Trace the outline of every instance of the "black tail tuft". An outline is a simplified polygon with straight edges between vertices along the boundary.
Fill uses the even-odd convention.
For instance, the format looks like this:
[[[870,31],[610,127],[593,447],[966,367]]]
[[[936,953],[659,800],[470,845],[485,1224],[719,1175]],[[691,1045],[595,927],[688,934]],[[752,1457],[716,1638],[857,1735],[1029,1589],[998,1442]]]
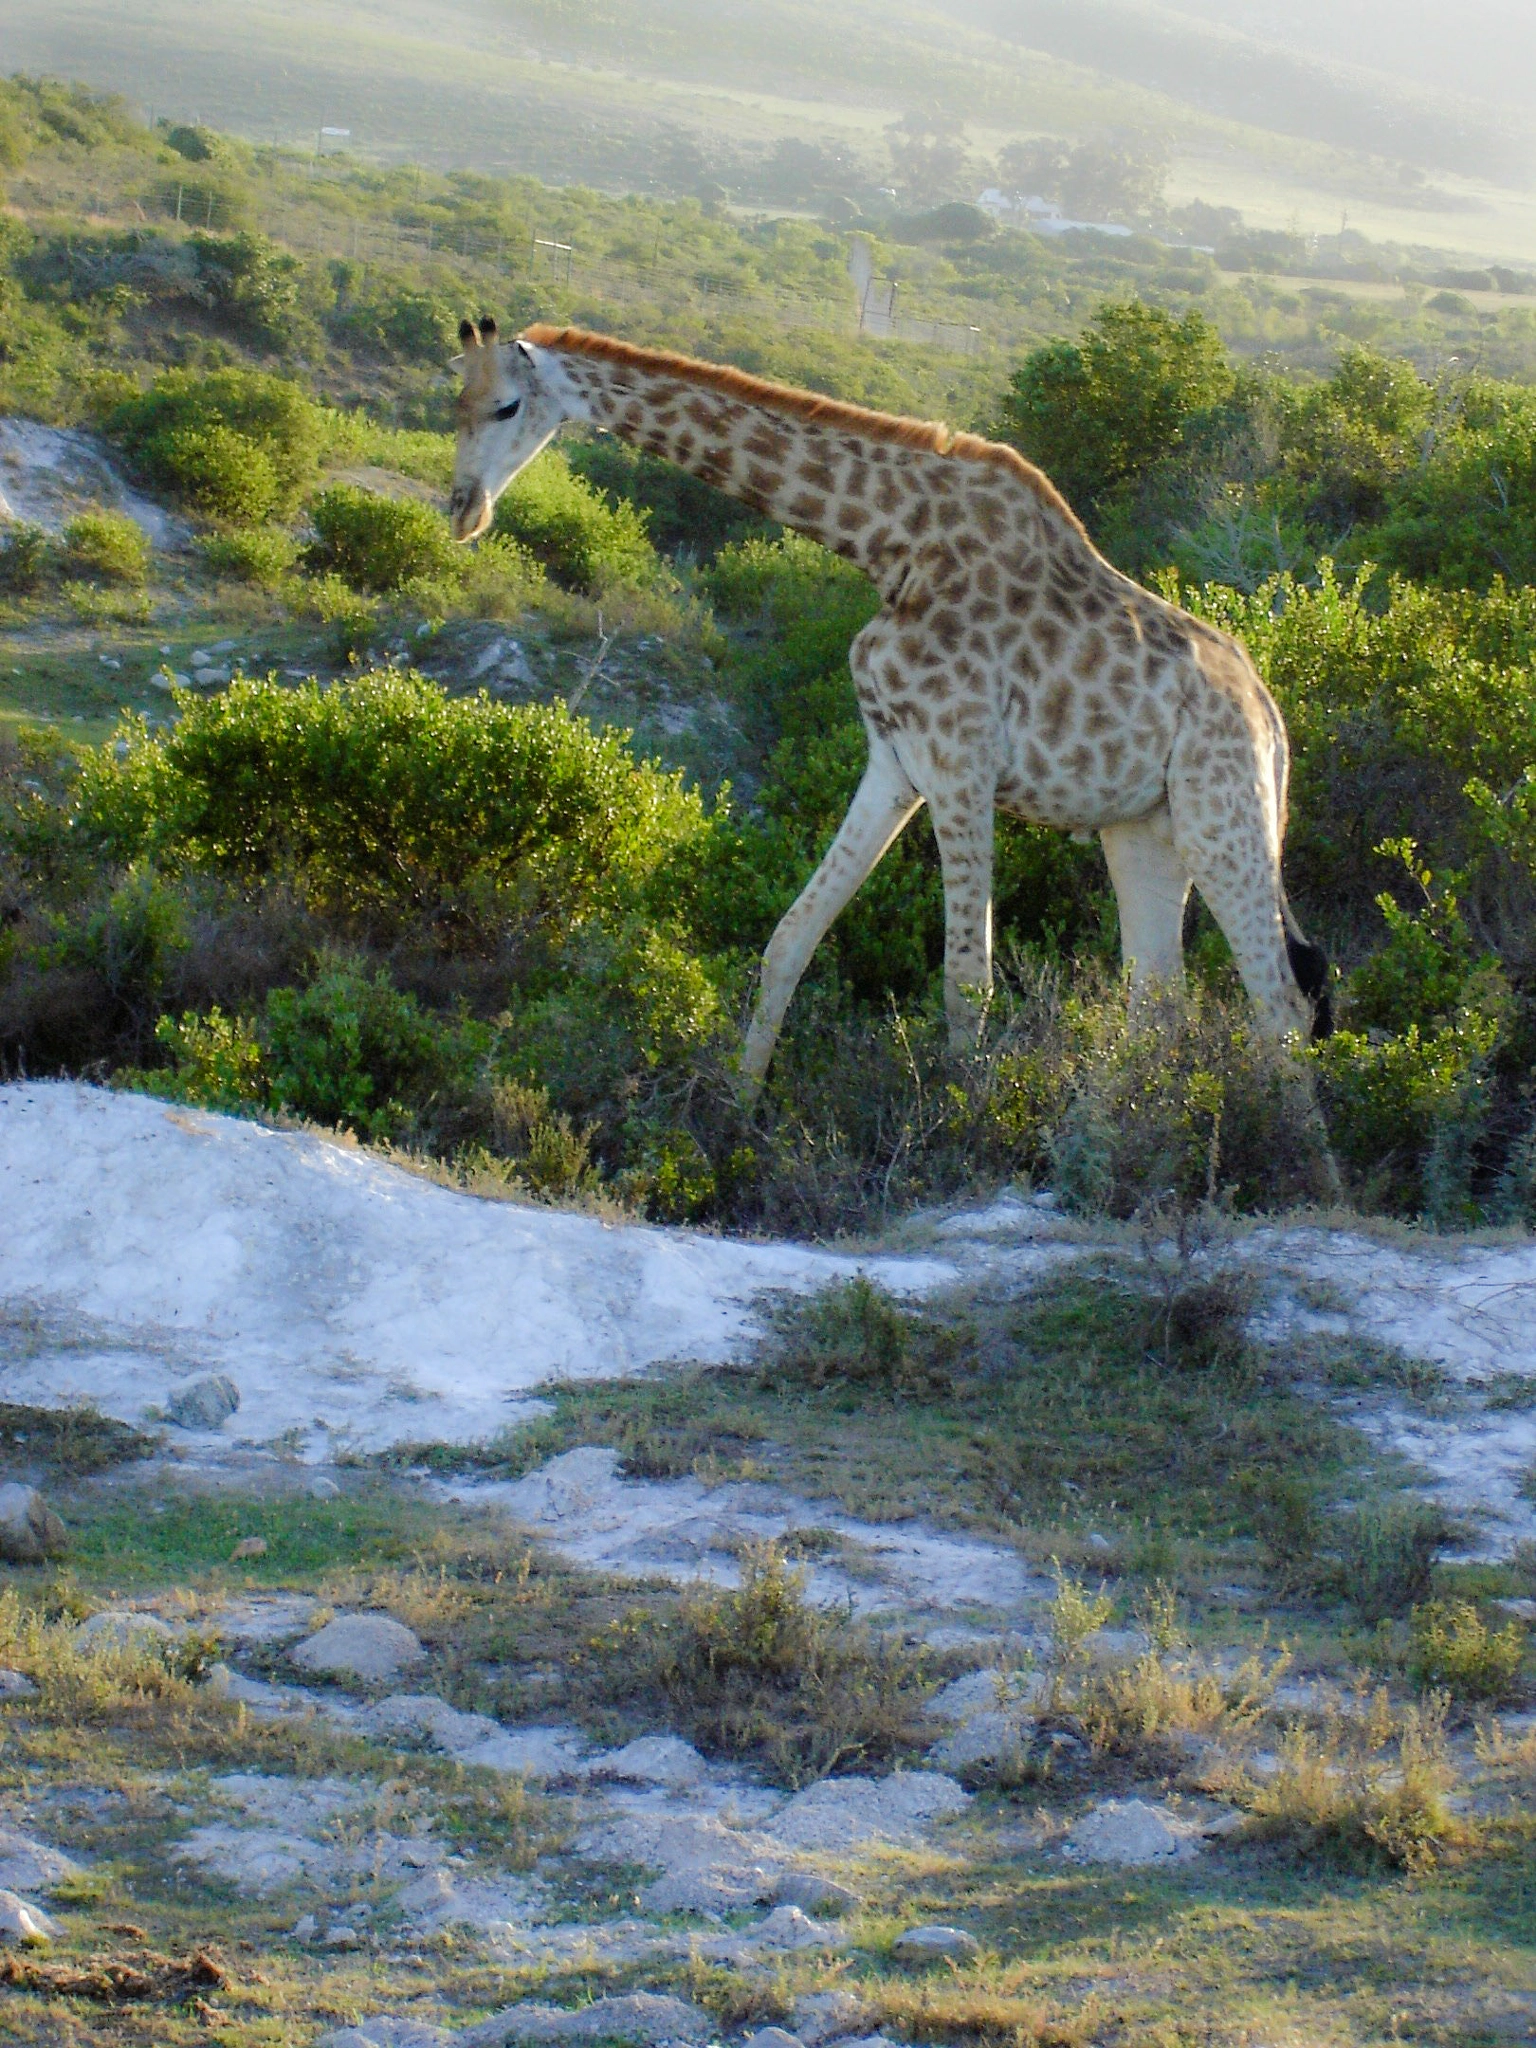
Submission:
[[[1289,963],[1298,986],[1313,1008],[1312,1039],[1316,1042],[1329,1037],[1334,1030],[1334,1021],[1329,962],[1322,948],[1306,939],[1288,924],[1286,941]]]

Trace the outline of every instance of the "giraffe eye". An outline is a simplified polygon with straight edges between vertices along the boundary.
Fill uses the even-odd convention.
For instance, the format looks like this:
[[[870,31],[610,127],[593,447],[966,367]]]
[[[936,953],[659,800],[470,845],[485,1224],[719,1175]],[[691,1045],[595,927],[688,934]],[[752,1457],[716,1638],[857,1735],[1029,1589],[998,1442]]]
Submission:
[[[498,421],[506,421],[514,417],[521,410],[522,401],[520,397],[513,399],[496,409],[493,416]]]

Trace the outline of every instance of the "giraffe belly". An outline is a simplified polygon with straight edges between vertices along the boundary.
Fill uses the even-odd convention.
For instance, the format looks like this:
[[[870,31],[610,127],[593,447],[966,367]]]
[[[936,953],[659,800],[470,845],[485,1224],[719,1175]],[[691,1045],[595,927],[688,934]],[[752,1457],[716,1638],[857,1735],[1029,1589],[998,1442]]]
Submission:
[[[1162,801],[1165,791],[1164,768],[1139,762],[1133,771],[1114,775],[1068,760],[1039,773],[1020,763],[1010,763],[999,778],[996,794],[997,808],[1029,822],[1064,830],[1089,832],[1146,815]]]

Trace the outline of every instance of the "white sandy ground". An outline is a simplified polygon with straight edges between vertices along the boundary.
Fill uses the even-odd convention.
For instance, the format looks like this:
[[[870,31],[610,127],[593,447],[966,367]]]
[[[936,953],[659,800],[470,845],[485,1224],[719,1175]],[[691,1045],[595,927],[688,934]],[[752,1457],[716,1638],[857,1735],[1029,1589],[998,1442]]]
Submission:
[[[299,1453],[315,1461],[413,1439],[476,1441],[537,1411],[527,1396],[552,1380],[623,1377],[668,1359],[725,1360],[758,1328],[752,1303],[767,1290],[810,1291],[862,1267],[899,1292],[930,1290],[956,1276],[947,1259],[842,1257],[791,1245],[747,1244],[676,1230],[618,1226],[537,1206],[479,1200],[432,1184],[337,1142],[68,1083],[0,1087],[0,1300],[14,1321],[10,1343],[0,1325],[0,1398],[50,1403],[85,1397],[126,1421],[142,1422],[192,1376],[226,1372],[240,1388],[241,1408],[211,1439],[175,1434],[207,1449],[300,1431]],[[14,1319],[31,1312],[43,1325],[17,1338]]]
[[[972,1275],[1013,1283],[1075,1253],[1045,1199],[1008,1196],[934,1222],[931,1253],[850,1258],[791,1244],[744,1243],[681,1230],[614,1225],[537,1206],[484,1201],[435,1186],[337,1142],[65,1082],[0,1086],[0,1398],[52,1403],[88,1398],[128,1422],[149,1421],[191,1377],[226,1372],[240,1387],[241,1408],[217,1433],[172,1436],[203,1462],[281,1437],[286,1452],[316,1463],[409,1440],[475,1441],[539,1412],[537,1390],[556,1380],[619,1378],[682,1359],[712,1362],[739,1356],[759,1329],[759,1297],[775,1290],[808,1292],[861,1268],[898,1293],[924,1295]],[[1465,1390],[1429,1413],[1398,1397],[1357,1403],[1358,1425],[1423,1467],[1448,1506],[1483,1517],[1490,1551],[1536,1535],[1536,1508],[1521,1491],[1536,1455],[1536,1410],[1488,1409],[1478,1383],[1500,1373],[1536,1379],[1536,1244],[1467,1245],[1431,1238],[1384,1245],[1358,1233],[1307,1227],[1239,1236],[1232,1249],[1275,1279],[1269,1333],[1332,1324],[1439,1364]],[[519,1500],[520,1509],[563,1545],[611,1569],[674,1568],[691,1548],[696,1576],[729,1569],[709,1519],[770,1533],[802,1523],[806,1503],[650,1490],[605,1477],[603,1518],[587,1523],[594,1502]],[[944,1582],[950,1561],[907,1559],[820,1512],[815,1520],[875,1549],[879,1571],[921,1607]],[[1338,1309],[1321,1314],[1297,1282],[1324,1283]],[[1015,1603],[981,1596],[997,1612]]]
[[[98,439],[83,431],[51,427],[22,418],[0,417],[0,524],[11,518],[33,523],[55,533],[80,511],[98,507],[126,512],[154,545],[165,550],[186,546],[190,531],[185,522],[131,489]]]

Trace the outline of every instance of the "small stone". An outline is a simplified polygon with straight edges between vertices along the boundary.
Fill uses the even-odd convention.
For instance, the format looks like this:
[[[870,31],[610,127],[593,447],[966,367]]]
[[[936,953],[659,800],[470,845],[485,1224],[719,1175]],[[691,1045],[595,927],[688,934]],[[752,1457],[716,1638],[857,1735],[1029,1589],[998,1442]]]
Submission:
[[[306,1912],[299,1917],[291,1931],[291,1938],[306,1943],[314,1940],[319,1933],[318,1917],[312,1912]]]
[[[294,1662],[309,1671],[374,1680],[388,1680],[407,1667],[424,1661],[427,1653],[414,1632],[390,1616],[379,1614],[351,1614],[340,1616],[294,1647],[290,1654]]]
[[[619,1750],[599,1755],[586,1767],[593,1778],[680,1788],[698,1783],[706,1773],[705,1760],[692,1745],[676,1737],[653,1735],[637,1739]]]
[[[241,1539],[234,1547],[231,1553],[231,1561],[261,1557],[267,1555],[268,1545],[267,1540],[260,1536],[250,1536]]]
[[[362,1945],[365,1938],[357,1928],[344,1924],[334,1925],[327,1931],[322,1945],[331,1948],[354,1948]]]
[[[778,1904],[755,1926],[743,1931],[750,1946],[786,1951],[839,1945],[841,1940],[831,1929],[811,1918],[796,1904]]]
[[[67,1546],[67,1532],[63,1523],[35,1488],[20,1482],[0,1483],[0,1558],[16,1563],[37,1563],[62,1553]]]
[[[328,1499],[338,1497],[342,1489],[336,1482],[322,1474],[310,1479],[307,1490],[313,1499]]]
[[[352,2027],[331,2032],[322,2037],[316,2048],[444,2048],[453,2039],[445,2030],[416,2020],[376,2015]]]
[[[239,1409],[240,1395],[235,1382],[225,1374],[203,1376],[181,1388],[166,1405],[167,1418],[179,1426],[190,1430],[209,1431],[217,1429]]]
[[[748,2037],[742,2048],[806,2048],[799,2037],[777,2026],[768,2026],[760,2029]]]
[[[12,1891],[0,1889],[0,1941],[13,1944],[44,1944],[60,1938],[60,1930],[40,1907],[22,1898]]]
[[[831,1990],[825,1992],[806,1994],[794,1999],[792,2010],[795,2033],[807,2048],[821,2048],[821,2044],[847,2036],[861,2023],[865,2014],[865,2007],[854,1994],[844,1990]]]
[[[130,1646],[144,1648],[175,1641],[175,1631],[156,1615],[133,1610],[102,1610],[81,1622],[74,1633],[75,1648],[82,1650],[119,1649]]]
[[[928,1924],[905,1929],[892,1944],[891,1955],[900,1962],[918,1963],[947,1959],[971,1959],[980,1954],[980,1945],[973,1936],[963,1930],[944,1925]]]
[[[863,1900],[851,1889],[813,1872],[785,1872],[774,1885],[775,1902],[797,1906],[808,1913],[829,1917],[843,1917],[862,1910]]]
[[[929,1760],[948,1770],[961,1770],[982,1765],[996,1764],[1021,1750],[1024,1740],[1024,1730],[1020,1715],[1003,1711],[975,1713],[952,1733],[933,1746],[928,1753]]]
[[[30,1698],[37,1696],[38,1688],[34,1682],[22,1672],[6,1667],[0,1667],[0,1701]]]
[[[455,2036],[454,2048],[502,2048],[518,2042],[617,2041],[637,2043],[646,2048],[662,2043],[702,2044],[712,2039],[716,2028],[709,2015],[687,2001],[669,1995],[640,1992],[624,1996],[600,1998],[574,2011],[531,2003],[517,2005]]]
[[[1062,1853],[1068,1860],[1086,1863],[1140,1865],[1186,1861],[1198,1854],[1198,1844],[1189,1830],[1171,1825],[1168,1813],[1140,1799],[1107,1800],[1079,1820],[1064,1841]]]

